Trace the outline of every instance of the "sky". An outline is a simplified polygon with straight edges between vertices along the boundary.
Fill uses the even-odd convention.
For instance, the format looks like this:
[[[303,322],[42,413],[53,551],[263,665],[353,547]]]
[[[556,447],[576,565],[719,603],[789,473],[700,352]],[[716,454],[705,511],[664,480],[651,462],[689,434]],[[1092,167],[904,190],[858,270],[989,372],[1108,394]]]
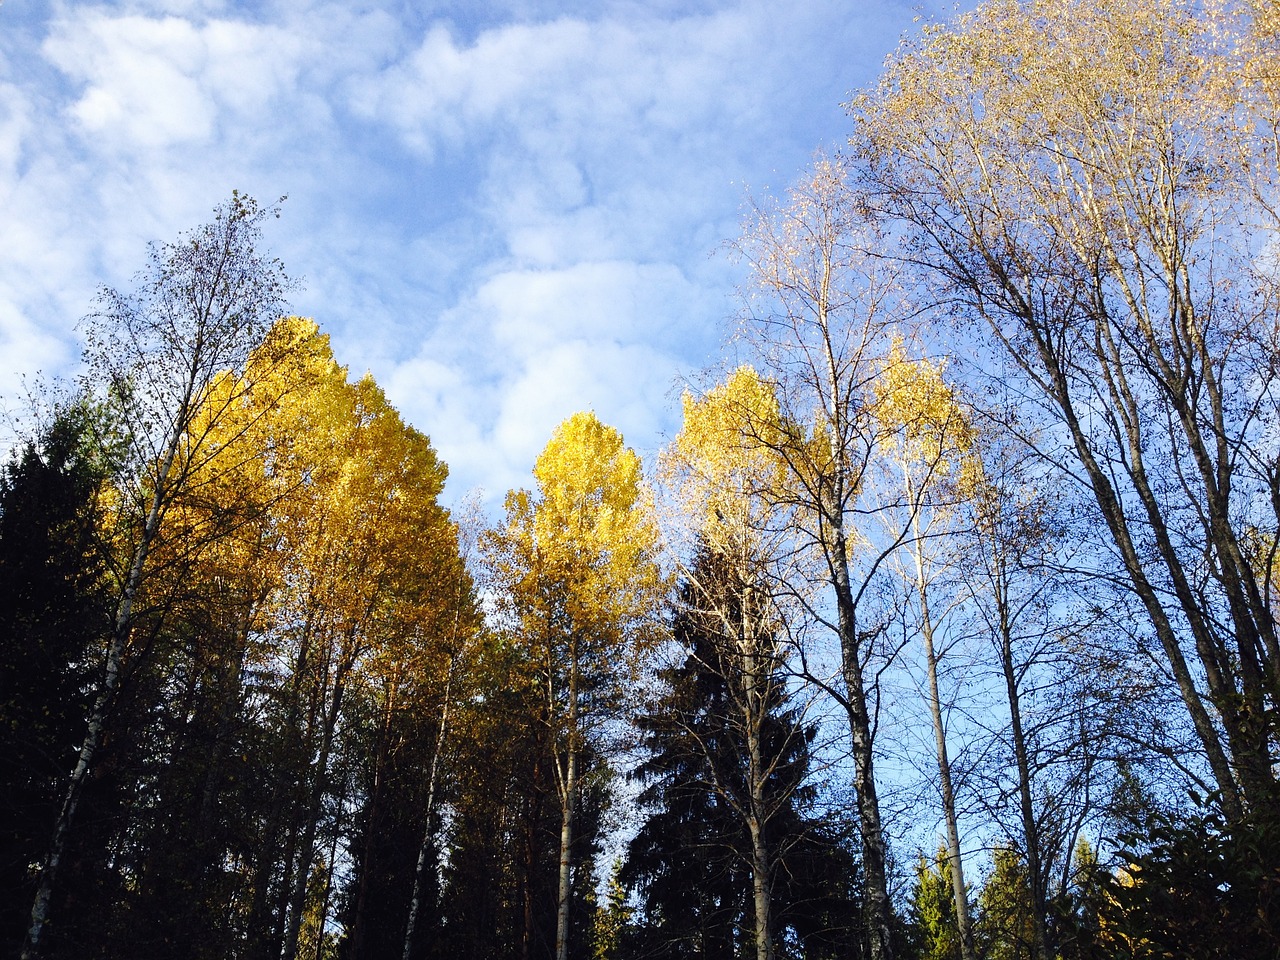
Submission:
[[[81,319],[101,285],[127,288],[152,241],[165,242],[203,222],[235,188],[266,203],[286,195],[281,218],[266,225],[265,245],[299,281],[291,312],[315,318],[353,377],[370,371],[408,422],[428,434],[450,469],[447,503],[479,487],[494,504],[508,488],[530,485],[532,464],[557,424],[577,410],[593,410],[647,456],[678,430],[680,379],[715,363],[735,310],[743,270],[723,249],[738,233],[747,198],[782,192],[819,150],[838,151],[850,127],[842,104],[875,78],[902,36],[950,9],[933,0],[798,0],[787,7],[763,0],[501,0],[218,3],[150,0],[104,4],[0,0],[0,405],[20,411],[25,377],[68,377],[78,370]]]

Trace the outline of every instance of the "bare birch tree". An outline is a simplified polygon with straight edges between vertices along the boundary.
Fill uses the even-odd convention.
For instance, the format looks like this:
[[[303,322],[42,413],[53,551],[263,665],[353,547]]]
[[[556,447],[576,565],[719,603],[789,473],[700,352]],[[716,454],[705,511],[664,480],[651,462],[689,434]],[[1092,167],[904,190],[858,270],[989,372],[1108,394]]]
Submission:
[[[856,100],[853,144],[862,183],[881,213],[896,219],[905,238],[903,257],[924,270],[949,311],[982,323],[1042,409],[1051,412],[1063,442],[1061,479],[1087,489],[1113,557],[1146,616],[1198,736],[1205,762],[1233,820],[1275,795],[1276,729],[1269,721],[1280,696],[1280,646],[1272,602],[1256,571],[1280,521],[1280,464],[1273,440],[1280,416],[1280,308],[1270,233],[1275,227],[1275,83],[1262,52],[1275,47],[1274,15],[1261,6],[1216,0],[1191,5],[1162,0],[996,0],[946,26],[931,27],[895,55],[878,89]]]
[[[217,409],[208,409],[205,400],[215,382],[227,372],[239,370],[282,312],[289,283],[279,262],[258,252],[262,222],[277,211],[260,207],[252,198],[237,194],[216,209],[214,220],[163,246],[154,246],[132,292],[103,289],[98,309],[86,319],[87,388],[113,398],[126,428],[131,472],[121,477],[120,534],[126,544],[122,569],[117,572],[118,596],[111,635],[106,642],[102,672],[75,767],[72,771],[41,875],[22,956],[26,960],[39,957],[60,868],[82,790],[104,736],[137,617],[136,604],[151,571],[149,561],[166,514],[183,495],[190,482],[220,450],[212,441],[223,417],[236,411],[253,384],[221,397]]]

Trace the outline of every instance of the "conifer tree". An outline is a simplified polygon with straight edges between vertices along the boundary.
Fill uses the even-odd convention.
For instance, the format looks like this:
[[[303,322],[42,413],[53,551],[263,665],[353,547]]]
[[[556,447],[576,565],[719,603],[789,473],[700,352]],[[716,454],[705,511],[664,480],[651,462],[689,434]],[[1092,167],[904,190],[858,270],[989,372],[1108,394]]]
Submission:
[[[744,663],[726,643],[719,613],[708,614],[703,604],[709,585],[719,583],[719,591],[732,593],[734,582],[711,550],[702,549],[691,567],[698,583],[685,582],[674,620],[674,637],[683,659],[661,673],[666,690],[657,708],[638,719],[648,756],[636,771],[646,785],[639,798],[650,813],[630,847],[621,878],[639,893],[641,905],[632,949],[640,956],[732,957],[743,951],[758,955],[754,872],[759,863],[750,821],[753,762],[741,710]],[[839,830],[810,810],[816,794],[808,779],[815,726],[807,725],[787,694],[779,660],[773,659],[760,722],[760,750],[768,776],[762,785],[764,846],[772,853],[765,889],[769,892],[771,952],[792,936],[803,944],[806,957],[847,956],[858,943],[856,864]]]

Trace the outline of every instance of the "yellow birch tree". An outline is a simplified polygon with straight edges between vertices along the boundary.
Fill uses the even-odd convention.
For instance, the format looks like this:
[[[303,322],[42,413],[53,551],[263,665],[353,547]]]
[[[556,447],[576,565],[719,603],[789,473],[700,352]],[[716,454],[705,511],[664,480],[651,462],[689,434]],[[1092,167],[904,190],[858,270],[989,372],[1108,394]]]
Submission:
[[[580,793],[584,750],[617,715],[618,707],[640,667],[639,655],[655,640],[656,607],[665,588],[657,562],[658,536],[638,455],[624,445],[622,436],[591,413],[577,413],[559,426],[534,466],[537,493],[521,490],[507,494],[505,525],[486,538],[485,546],[499,588],[501,609],[515,642],[524,648],[541,690],[541,704],[552,750],[561,814],[557,897],[556,960],[567,959],[576,808]]]

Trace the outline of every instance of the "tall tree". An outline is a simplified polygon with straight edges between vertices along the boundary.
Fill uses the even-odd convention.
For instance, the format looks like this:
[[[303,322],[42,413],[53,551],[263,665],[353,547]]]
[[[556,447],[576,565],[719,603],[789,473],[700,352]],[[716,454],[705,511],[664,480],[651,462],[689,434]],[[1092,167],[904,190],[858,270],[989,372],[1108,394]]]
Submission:
[[[846,956],[857,947],[856,862],[833,824],[813,815],[812,742],[817,729],[790,700],[780,659],[764,665],[742,656],[735,633],[732,596],[741,589],[735,564],[705,546],[690,564],[692,577],[684,579],[674,609],[675,662],[660,673],[663,689],[655,705],[637,719],[646,756],[635,772],[645,784],[639,801],[648,814],[631,843],[621,879],[639,895],[631,954],[637,956],[724,958],[781,953],[788,943],[799,943],[808,957]],[[768,679],[749,675],[747,670],[768,671]],[[743,696],[752,687],[763,702]],[[762,934],[771,940],[763,950],[759,941]],[[761,910],[761,890],[769,900]],[[721,593],[715,606],[707,601]]]
[[[616,716],[619,704],[638,668],[637,656],[650,641],[662,583],[656,562],[657,534],[644,489],[639,457],[623,444],[622,436],[589,413],[577,413],[559,426],[534,466],[538,494],[515,490],[507,496],[505,525],[487,540],[508,628],[526,646],[542,692],[541,707],[552,745],[553,771],[561,812],[555,951],[557,960],[568,957],[576,814],[582,788],[583,762],[589,748]]]
[[[908,909],[909,931],[915,957],[919,960],[959,960],[961,953],[961,934],[956,912],[956,901],[952,887],[952,872],[947,848],[943,845],[932,859],[920,852],[915,867],[915,878]]]
[[[745,421],[759,442],[773,446],[789,475],[776,503],[791,514],[798,549],[813,557],[815,573],[792,585],[791,595],[806,604],[808,616],[835,637],[840,651],[840,677],[824,687],[843,709],[850,731],[865,883],[864,918],[870,960],[890,960],[893,951],[886,834],[877,790],[875,737],[880,671],[894,653],[885,640],[888,612],[875,604],[886,561],[910,534],[909,525],[872,540],[878,512],[897,501],[897,485],[885,486],[883,447],[889,433],[875,415],[876,391],[899,317],[894,314],[896,280],[877,255],[883,244],[859,199],[849,190],[843,163],[820,158],[790,192],[786,202],[756,211],[736,247],[752,268],[752,287],[743,324],[743,338],[759,359],[762,375],[774,383],[783,436],[775,443],[769,435],[776,425]],[[824,588],[816,598],[813,583]]]
[[[941,366],[926,359],[909,359],[901,344],[895,344],[888,357],[878,390],[876,416],[890,432],[885,451],[900,469],[904,520],[890,521],[911,531],[902,547],[909,559],[901,573],[915,599],[917,615],[915,624],[923,646],[929,714],[932,722],[940,797],[946,833],[947,866],[950,871],[961,960],[974,960],[975,955],[958,820],[956,796],[939,669],[944,652],[941,626],[946,613],[936,610],[938,579],[955,547],[954,533],[960,521],[960,505],[970,494],[978,472],[976,460],[969,455],[974,433],[969,419],[953,388],[944,380]]]
[[[288,688],[283,691],[285,731],[305,765],[296,771],[301,789],[295,798],[292,855],[285,858],[287,920],[280,954],[288,960],[296,956],[314,858],[321,852],[322,820],[330,802],[337,817],[343,816],[342,783],[330,766],[339,757],[350,692],[365,684],[381,685],[386,697],[377,723],[385,724],[412,666],[431,660],[450,633],[460,582],[465,576],[457,556],[456,532],[438,501],[447,472],[424,434],[406,425],[369,376],[352,383],[310,323],[312,344],[308,387],[278,409],[276,447],[286,449],[292,462],[279,464],[279,472],[295,479],[291,491],[281,500],[279,521],[289,552],[273,602],[279,639],[290,660]]]
[[[1041,936],[1042,923],[1038,923],[1025,864],[1014,849],[1000,845],[994,850],[992,872],[987,878],[979,895],[980,916],[977,925],[977,935],[983,948],[982,955],[993,960],[1029,960],[1042,954],[1038,941]]]
[[[129,441],[127,472],[122,474],[118,535],[127,541],[120,570],[114,571],[117,598],[113,623],[84,736],[43,865],[22,957],[27,960],[38,957],[58,874],[82,790],[104,735],[108,713],[120,682],[122,665],[135,625],[135,600],[150,571],[148,560],[166,513],[187,489],[193,471],[214,452],[207,443],[211,429],[241,398],[232,397],[213,415],[201,408],[210,387],[226,370],[239,368],[282,311],[287,281],[279,262],[264,257],[257,249],[262,221],[274,213],[237,194],[215,211],[215,219],[171,244],[151,249],[148,267],[138,278],[135,292],[102,291],[99,310],[89,317],[86,354],[90,380],[116,401]]]
[[[30,866],[47,853],[48,829],[57,814],[59,797],[75,759],[73,745],[81,733],[91,705],[84,692],[91,681],[95,654],[110,624],[110,600],[106,578],[108,545],[102,536],[109,495],[110,463],[102,461],[101,412],[82,402],[58,411],[39,437],[25,444],[0,473],[0,799],[0,818],[7,826],[0,841],[0,887],[3,903],[0,938],[7,951],[17,952],[26,933],[34,890]]]
[[[774,949],[771,886],[779,851],[769,845],[770,821],[791,799],[772,790],[781,753],[770,754],[765,748],[765,728],[785,682],[782,670],[786,611],[780,609],[793,555],[787,512],[778,506],[779,486],[786,481],[785,463],[775,452],[782,431],[773,390],[749,367],[742,367],[700,399],[685,394],[683,428],[663,456],[664,470],[683,524],[696,537],[692,562],[682,563],[682,616],[696,620],[708,641],[695,656],[704,657],[707,670],[722,672],[726,694],[723,722],[734,728],[747,760],[744,783],[737,783],[737,771],[716,784],[723,802],[738,814],[750,834],[756,953],[758,960],[772,960]],[[708,769],[715,776],[720,767],[709,744]]]
[[[1216,0],[1192,5],[1163,0],[996,0],[905,45],[890,64],[878,89],[854,101],[854,150],[865,187],[882,212],[904,226],[907,259],[926,270],[946,308],[982,323],[1040,411],[1052,418],[1072,465],[1059,476],[1080,480],[1091,495],[1107,548],[1145,613],[1227,811],[1234,819],[1274,802],[1277,735],[1272,717],[1280,690],[1280,640],[1269,595],[1257,575],[1250,532],[1280,526],[1280,468],[1271,439],[1280,419],[1280,304],[1271,260],[1257,255],[1275,225],[1275,85],[1262,51],[1275,49],[1275,20],[1269,6]]]

